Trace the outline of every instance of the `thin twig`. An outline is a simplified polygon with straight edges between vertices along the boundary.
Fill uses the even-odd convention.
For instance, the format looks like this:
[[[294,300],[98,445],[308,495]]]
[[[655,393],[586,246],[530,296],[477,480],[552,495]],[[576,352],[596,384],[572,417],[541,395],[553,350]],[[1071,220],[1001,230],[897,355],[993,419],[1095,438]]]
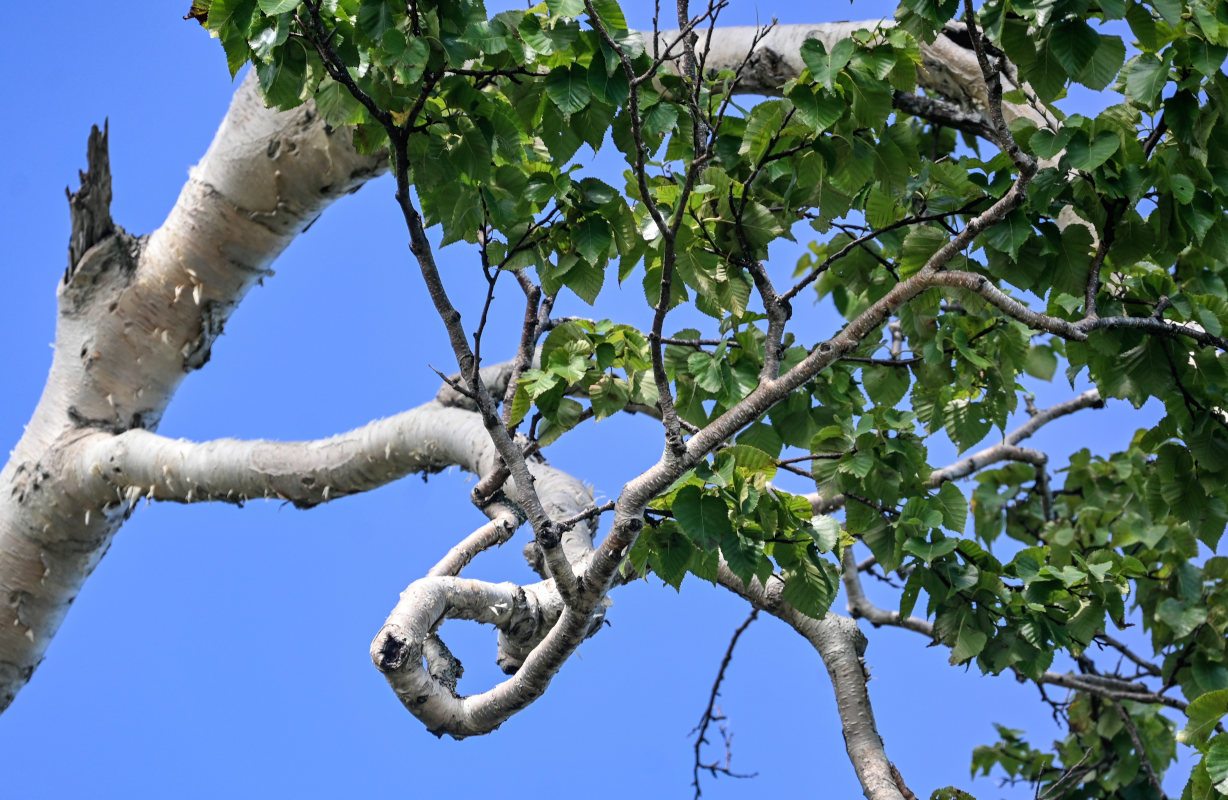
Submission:
[[[699,724],[691,732],[696,735],[694,746],[693,785],[695,789],[694,797],[699,798],[702,794],[700,783],[700,770],[706,770],[712,775],[722,774],[737,778],[753,778],[757,773],[743,774],[732,772],[729,767],[730,756],[727,750],[725,764],[722,766],[715,762],[704,764],[701,758],[701,746],[707,743],[706,734],[710,724],[723,718],[714,712],[719,691],[739,639],[746,630],[757,618],[760,609],[754,608],[743,623],[735,630],[720,664],[717,675],[710,692],[708,702]]]

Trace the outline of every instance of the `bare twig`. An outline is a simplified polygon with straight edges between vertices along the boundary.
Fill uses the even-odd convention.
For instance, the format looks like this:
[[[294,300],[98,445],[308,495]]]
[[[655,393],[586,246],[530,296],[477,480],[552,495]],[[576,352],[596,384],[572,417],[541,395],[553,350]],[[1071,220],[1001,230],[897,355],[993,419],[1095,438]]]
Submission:
[[[734,632],[719,667],[717,675],[710,692],[708,702],[700,722],[692,732],[696,737],[694,745],[693,785],[695,789],[694,797],[699,798],[702,793],[700,785],[700,770],[706,770],[712,775],[722,774],[737,778],[749,778],[758,773],[745,774],[732,772],[729,765],[730,758],[727,751],[725,763],[712,762],[707,764],[702,762],[701,751],[702,745],[707,743],[706,734],[711,723],[720,720],[719,712],[714,713],[717,698],[728,667],[739,639],[758,615],[758,608],[752,610],[746,619]]]

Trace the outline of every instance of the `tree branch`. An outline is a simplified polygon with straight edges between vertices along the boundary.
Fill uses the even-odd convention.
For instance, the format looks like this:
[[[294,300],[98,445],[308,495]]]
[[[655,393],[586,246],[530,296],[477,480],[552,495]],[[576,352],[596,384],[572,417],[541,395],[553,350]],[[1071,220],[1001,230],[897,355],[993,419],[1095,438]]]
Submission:
[[[867,677],[862,659],[867,642],[852,619],[829,613],[821,621],[807,617],[782,599],[783,581],[773,575],[765,586],[756,579],[745,585],[722,560],[718,572],[718,582],[759,608],[786,622],[813,645],[826,665],[835,694],[848,754],[868,800],[902,800],[903,796],[894,778],[893,769],[877,730],[867,687]]]

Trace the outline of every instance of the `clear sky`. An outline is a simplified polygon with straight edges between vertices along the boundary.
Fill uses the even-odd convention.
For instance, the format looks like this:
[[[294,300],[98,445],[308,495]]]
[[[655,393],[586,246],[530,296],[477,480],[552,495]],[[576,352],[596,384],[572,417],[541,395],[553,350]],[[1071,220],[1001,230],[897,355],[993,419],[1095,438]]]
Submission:
[[[403,709],[368,658],[368,646],[402,589],[484,518],[468,504],[468,476],[458,472],[403,482],[307,512],[258,501],[245,507],[140,507],[81,594],[34,679],[0,720],[0,796],[11,798],[124,797],[234,798],[447,792],[450,797],[690,797],[691,729],[698,721],[727,640],[748,609],[729,593],[690,578],[679,595],[653,578],[618,590],[606,629],[582,646],[542,699],[488,738],[437,741]],[[226,109],[232,89],[221,48],[194,23],[182,21],[183,3],[28,3],[6,39],[9,76],[0,87],[9,120],[1,129],[0,190],[4,287],[0,292],[0,445],[12,447],[37,400],[50,362],[57,282],[65,266],[68,228],[64,186],[76,186],[90,124],[110,119],[115,221],[136,234],[158,227]],[[447,371],[455,362],[409,259],[403,225],[386,178],[335,204],[276,264],[277,275],[249,295],[214,348],[211,364],[187,379],[160,427],[168,436],[300,439],[330,435],[425,402],[439,385],[428,363]],[[815,651],[783,625],[766,617],[745,634],[720,700],[733,732],[733,769],[759,773],[753,781],[704,780],[705,797],[746,799],[783,791],[843,798],[861,794],[847,760],[826,673]],[[1033,688],[945,666],[948,653],[903,630],[870,631],[871,694],[889,753],[919,797],[949,783],[972,789],[980,798],[1032,796],[1029,790],[968,781],[971,747],[994,740],[993,722],[1028,730],[1044,743],[1055,731]],[[606,498],[660,453],[655,422],[633,418],[607,420],[570,435],[548,453],[555,465],[581,476]],[[759,5],[733,0],[726,23],[807,23],[888,16],[895,4],[872,2]],[[1046,438],[1059,458],[1074,447],[1124,445],[1137,423],[1120,404],[1051,426]],[[461,689],[478,692],[502,677],[493,666],[494,632],[451,622],[443,633],[468,668]],[[524,535],[472,568],[474,577],[530,581],[519,554]],[[472,317],[473,253],[444,251],[445,280]],[[488,338],[491,359],[511,356],[520,310],[494,316],[489,330],[507,332],[504,353]],[[817,309],[805,323],[814,337],[834,331],[831,312]],[[651,2],[625,2],[633,27],[650,26]],[[797,251],[773,250],[774,269],[791,271]],[[574,297],[559,313],[588,313]],[[624,300],[603,313],[615,317],[631,307]],[[1047,401],[1073,394],[1059,382]]]

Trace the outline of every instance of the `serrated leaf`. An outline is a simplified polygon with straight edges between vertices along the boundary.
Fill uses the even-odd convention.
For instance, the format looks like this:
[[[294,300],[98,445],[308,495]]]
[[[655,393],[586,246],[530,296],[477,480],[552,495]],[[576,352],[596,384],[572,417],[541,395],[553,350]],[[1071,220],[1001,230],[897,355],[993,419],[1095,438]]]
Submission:
[[[721,450],[722,454],[728,454],[732,456],[737,467],[752,473],[768,472],[775,473],[775,458],[759,448],[744,443],[740,443]]]
[[[1193,747],[1199,747],[1206,744],[1217,723],[1228,713],[1228,688],[1202,694],[1192,700],[1185,711],[1188,720],[1186,726],[1178,735],[1178,741]]]
[[[877,405],[887,408],[893,408],[903,399],[910,385],[910,373],[908,368],[882,365],[866,366],[863,371],[862,378],[866,391],[872,401]]]
[[[937,250],[950,241],[949,233],[936,226],[922,225],[912,227],[905,239],[902,246],[899,272],[901,278],[905,278],[921,269],[929,259]]]
[[[583,0],[546,0],[546,4],[551,16],[560,17],[577,17],[584,12],[584,5]]]
[[[362,0],[358,10],[357,21],[359,30],[366,34],[372,41],[380,41],[384,33],[391,28],[395,27],[398,10],[390,0]]]
[[[677,525],[667,521],[654,533],[649,559],[649,563],[655,573],[664,581],[675,589],[679,589],[691,563],[697,554],[695,547],[678,529]]]
[[[1127,51],[1124,43],[1120,36],[1100,36],[1098,45],[1091,59],[1077,75],[1078,81],[1091,89],[1099,91],[1108,87],[1120,71],[1123,65]]]
[[[1118,149],[1121,141],[1116,133],[1109,131],[1104,131],[1099,134],[1091,141],[1084,135],[1075,136],[1070,142],[1067,148],[1067,157],[1071,166],[1077,169],[1092,171],[1106,162]]]
[[[546,79],[545,86],[547,95],[563,114],[569,116],[583,110],[592,98],[592,91],[589,85],[587,70],[579,65],[574,64],[570,66],[560,66],[551,70]]]
[[[733,533],[728,514],[728,509],[723,501],[716,497],[703,493],[699,487],[693,485],[684,487],[676,494],[671,510],[682,530],[694,544],[704,550],[712,550],[719,546],[722,541]]]
[[[987,634],[978,628],[973,611],[964,605],[949,610],[939,615],[935,622],[935,633],[952,648],[950,663],[954,665],[965,663],[979,654],[984,648],[988,640]]]
[[[944,527],[958,534],[963,532],[967,522],[968,506],[967,500],[961,491],[951,482],[946,482],[939,489],[936,500],[941,511]]]
[[[1121,80],[1124,86],[1125,95],[1144,109],[1155,109],[1161,91],[1167,82],[1172,56],[1172,48],[1165,51],[1163,60],[1152,53],[1144,52],[1129,60],[1121,72]]]
[[[965,399],[956,399],[949,403],[944,410],[943,417],[947,434],[957,446],[959,452],[963,452],[983,439],[992,426],[990,421],[982,418],[981,408]]]
[[[1228,737],[1222,734],[1215,737],[1204,758],[1204,764],[1215,791],[1222,795],[1228,795]]]
[[[282,109],[293,108],[302,102],[307,66],[307,53],[300,41],[292,38],[280,47],[276,48],[271,59],[255,65],[261,94],[268,106]]]
[[[745,156],[753,164],[758,164],[767,153],[769,146],[780,130],[784,115],[782,102],[773,101],[756,105],[748,117],[743,138],[738,151],[739,155]]]
[[[847,110],[847,106],[841,99],[826,92],[817,92],[810,86],[799,84],[787,95],[796,109],[796,116],[817,133],[825,131],[841,118]]]
[[[808,39],[802,44],[801,53],[803,61],[811,72],[815,82],[820,88],[829,88],[833,85],[835,78],[848,63],[854,51],[854,42],[850,39],[844,39],[834,44],[829,55],[822,42],[817,39]]]
[[[783,573],[785,584],[782,594],[783,598],[799,611],[814,619],[821,619],[829,609],[836,594],[838,585],[834,566],[825,561],[816,564],[803,557],[796,566],[785,569]]]
[[[1176,638],[1183,638],[1193,632],[1193,630],[1207,620],[1207,610],[1205,606],[1199,605],[1186,605],[1176,598],[1168,597],[1159,604],[1155,613],[1155,618],[1163,622],[1171,628]]]
[[[1050,51],[1062,66],[1072,75],[1077,74],[1091,62],[1100,42],[1100,37],[1083,19],[1068,19],[1059,23],[1053,28],[1048,45]]]
[[[1016,210],[1007,215],[1005,219],[990,228],[983,235],[985,242],[994,248],[1014,258],[1018,255],[1019,250],[1032,234],[1032,229],[1026,214],[1021,210]]]
[[[767,244],[783,234],[785,230],[780,221],[766,207],[755,201],[749,201],[740,219],[740,227],[752,249],[759,255],[765,254]]]
[[[762,544],[731,529],[721,542],[720,551],[728,564],[731,571],[745,583],[749,583],[753,579],[757,577],[765,581],[772,571],[771,563],[764,554]]]
[[[841,531],[841,525],[835,518],[825,515],[814,515],[811,520],[806,532],[814,540],[816,548],[821,552],[832,552],[840,541]]]
[[[622,410],[629,401],[629,391],[625,380],[606,374],[589,388],[589,395],[596,420],[607,418]]]
[[[609,225],[603,218],[593,215],[582,218],[572,231],[573,242],[578,252],[591,264],[598,264],[607,255],[609,248],[613,242],[613,235]]]

